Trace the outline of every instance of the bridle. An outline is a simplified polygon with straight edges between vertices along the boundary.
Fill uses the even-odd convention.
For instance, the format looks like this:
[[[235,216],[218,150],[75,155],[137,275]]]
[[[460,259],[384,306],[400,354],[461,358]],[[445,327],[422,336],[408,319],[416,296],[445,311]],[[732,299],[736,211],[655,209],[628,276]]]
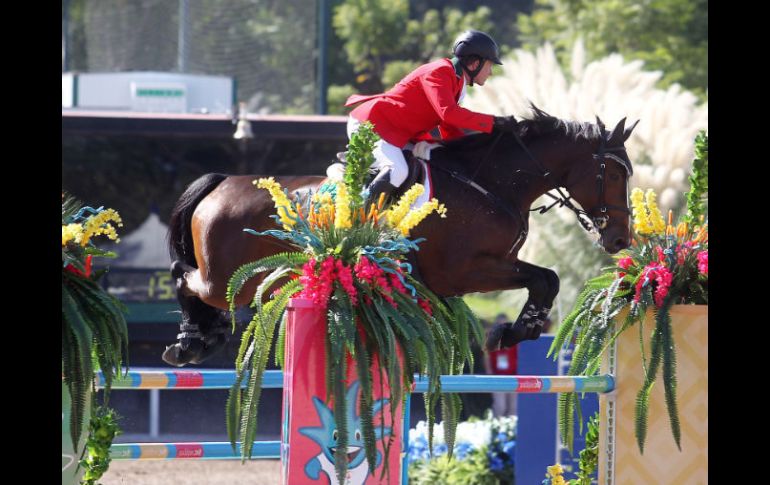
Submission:
[[[612,152],[618,152],[626,150],[623,146],[613,147],[606,147],[606,131],[600,124],[601,134],[601,139],[598,151],[591,156],[598,162],[598,170],[596,176],[598,199],[598,203],[587,211],[577,207],[571,202],[571,195],[565,195],[558,186],[554,189],[559,196],[553,194],[549,191],[543,194],[555,200],[551,205],[534,208],[529,211],[537,211],[542,214],[546,212],[558,204],[560,207],[564,206],[573,211],[582,227],[589,232],[593,230],[601,231],[608,226],[610,217],[608,211],[613,210],[621,212],[628,216],[632,214],[628,207],[606,204],[605,191],[606,158],[619,163],[625,170],[628,178],[634,173],[630,163]],[[541,171],[540,175],[546,178],[550,175],[524,145],[516,133],[513,134],[524,150],[535,163]]]
[[[559,195],[555,195],[548,191],[544,195],[556,200],[548,206],[542,206],[529,210],[544,213],[557,205],[567,207],[575,213],[580,224],[586,231],[591,232],[595,230],[600,232],[608,226],[610,218],[609,211],[613,210],[623,212],[628,217],[632,212],[626,207],[607,204],[605,200],[605,190],[606,158],[623,165],[628,178],[633,174],[633,169],[628,161],[612,153],[625,150],[624,146],[614,147],[606,147],[606,130],[600,123],[601,136],[598,151],[592,155],[593,159],[598,161],[598,170],[596,175],[598,198],[598,204],[586,211],[575,206],[571,201],[571,195],[565,195],[557,185],[554,189]],[[521,231],[508,252],[509,256],[525,241],[528,234],[528,222],[514,202],[513,208],[494,194],[482,187],[473,180],[499,140],[504,132],[499,132],[495,138],[470,179],[457,172],[433,163],[429,160],[424,161],[430,165],[446,172],[454,178],[472,187],[479,192],[514,218],[519,220]],[[519,169],[516,173],[526,173],[547,179],[551,174],[529,150],[519,137],[517,132],[512,133],[519,144],[538,169],[539,173],[534,173],[527,170]]]

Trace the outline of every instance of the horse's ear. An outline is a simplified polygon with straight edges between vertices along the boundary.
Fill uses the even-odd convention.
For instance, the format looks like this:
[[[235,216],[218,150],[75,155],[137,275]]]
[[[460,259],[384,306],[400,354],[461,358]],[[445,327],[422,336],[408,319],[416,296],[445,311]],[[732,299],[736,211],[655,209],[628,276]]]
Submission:
[[[605,126],[604,124],[597,115],[596,118],[596,123],[600,128],[600,129],[604,130]]]
[[[624,142],[629,138],[633,130],[640,120],[635,121],[630,127],[625,128],[623,139]]]
[[[618,123],[614,128],[607,141],[608,145],[612,146],[621,145],[622,143],[621,137],[623,136],[626,118],[625,117],[618,122]]]

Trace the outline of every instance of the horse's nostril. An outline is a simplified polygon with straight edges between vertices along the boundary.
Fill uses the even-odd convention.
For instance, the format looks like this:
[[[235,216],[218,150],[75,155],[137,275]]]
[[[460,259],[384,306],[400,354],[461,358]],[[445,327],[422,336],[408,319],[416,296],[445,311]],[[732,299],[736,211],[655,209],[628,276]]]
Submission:
[[[624,238],[617,238],[615,241],[615,247],[619,250],[626,249],[624,248],[628,247],[628,243],[626,239]]]

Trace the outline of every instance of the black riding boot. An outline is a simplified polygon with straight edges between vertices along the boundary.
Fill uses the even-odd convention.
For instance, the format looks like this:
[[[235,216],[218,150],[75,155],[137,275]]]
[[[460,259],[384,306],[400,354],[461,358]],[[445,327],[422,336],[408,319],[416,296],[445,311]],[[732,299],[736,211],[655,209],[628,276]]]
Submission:
[[[379,199],[380,195],[384,193],[387,200],[396,189],[396,187],[390,183],[390,169],[385,167],[373,180],[369,186],[369,200],[376,203]]]

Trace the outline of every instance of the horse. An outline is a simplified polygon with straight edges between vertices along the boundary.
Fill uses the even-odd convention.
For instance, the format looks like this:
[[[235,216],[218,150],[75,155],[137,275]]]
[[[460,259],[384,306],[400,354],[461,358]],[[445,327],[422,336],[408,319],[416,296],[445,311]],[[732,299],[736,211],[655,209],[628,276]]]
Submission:
[[[553,188],[559,191],[555,201],[574,210],[585,229],[599,232],[601,247],[611,255],[629,246],[631,236],[628,203],[628,181],[633,172],[624,144],[638,121],[626,129],[624,117],[609,134],[598,116],[595,123],[567,121],[552,116],[532,105],[534,117],[521,120],[515,131],[475,134],[442,143],[430,152],[431,178],[435,194],[448,208],[446,220],[432,214],[411,232],[414,238],[425,238],[418,253],[412,253],[414,273],[439,297],[461,296],[468,293],[527,288],[529,296],[516,321],[495,326],[487,335],[486,348],[490,350],[538,338],[559,289],[559,277],[554,271],[520,260],[517,255],[527,236],[530,207],[535,200]],[[258,175],[232,176],[208,173],[189,185],[174,207],[169,226],[169,249],[173,263],[171,270],[183,316],[177,343],[165,349],[163,360],[172,365],[198,364],[226,345],[228,324],[226,290],[229,278],[239,266],[276,253],[293,250],[285,242],[268,236],[256,237],[243,232],[244,227],[260,231],[276,228],[273,203],[266,190],[256,190],[252,183]],[[284,176],[275,178],[289,193],[316,188],[327,179],[321,176]],[[248,304],[262,278],[253,278],[236,297],[236,305]],[[572,199],[585,209],[576,208]]]

